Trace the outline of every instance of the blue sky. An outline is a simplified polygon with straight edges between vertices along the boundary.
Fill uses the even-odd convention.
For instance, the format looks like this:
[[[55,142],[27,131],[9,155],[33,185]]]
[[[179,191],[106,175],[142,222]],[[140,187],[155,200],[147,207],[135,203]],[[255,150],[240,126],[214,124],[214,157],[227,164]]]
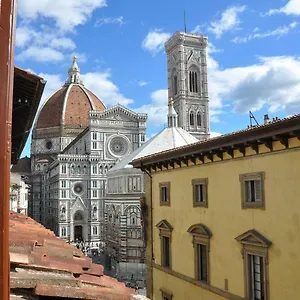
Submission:
[[[300,41],[299,37],[300,25],[300,0],[203,1],[189,0],[154,0],[150,1],[132,0],[18,0],[18,15],[15,64],[25,69],[29,69],[47,80],[43,101],[64,83],[73,54],[78,55],[78,61],[85,85],[98,95],[107,106],[120,103],[140,112],[148,113],[147,137],[151,136],[163,128],[166,121],[167,83],[166,57],[163,44],[175,31],[184,29],[183,11],[186,10],[187,31],[204,34],[209,37],[208,66],[211,125],[211,132],[215,135],[226,133],[246,127],[249,123],[248,110],[252,111],[260,124],[265,113],[274,116],[282,117],[300,112]],[[23,153],[29,155],[30,144],[29,140]]]

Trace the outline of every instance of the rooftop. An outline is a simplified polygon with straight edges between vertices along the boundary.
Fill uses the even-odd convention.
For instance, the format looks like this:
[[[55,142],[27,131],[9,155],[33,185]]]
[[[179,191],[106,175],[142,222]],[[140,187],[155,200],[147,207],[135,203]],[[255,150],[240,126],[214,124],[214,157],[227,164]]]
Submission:
[[[55,234],[27,216],[10,212],[10,240],[9,244],[11,272],[10,273],[11,299],[18,295],[24,299],[44,299],[39,297],[52,297],[56,299],[118,300],[123,300],[130,299],[134,291],[128,288],[122,283],[113,278],[104,275],[102,265],[93,264],[91,259],[83,255],[81,251],[74,246],[68,244],[54,235]]]
[[[300,138],[300,114],[299,114],[282,119],[275,119],[274,121],[261,125],[254,126],[238,131],[202,141],[189,145],[182,146],[139,158],[132,161],[132,165],[137,168],[148,166],[162,162],[174,162],[177,158],[188,160],[195,160],[195,158],[200,158],[206,155],[211,156],[215,154],[222,158],[222,152],[227,152],[231,156],[233,156],[232,150],[237,149],[244,152],[245,148],[250,146],[254,149],[257,149],[258,145],[265,144],[272,152],[272,141],[279,141],[285,144],[288,137],[296,137]]]

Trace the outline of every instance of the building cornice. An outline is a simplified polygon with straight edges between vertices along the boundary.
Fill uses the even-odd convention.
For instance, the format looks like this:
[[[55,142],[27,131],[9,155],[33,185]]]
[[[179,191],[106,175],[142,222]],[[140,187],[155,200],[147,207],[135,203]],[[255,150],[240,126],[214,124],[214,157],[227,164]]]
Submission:
[[[256,126],[243,130],[223,135],[219,137],[209,139],[189,145],[177,148],[147,156],[134,160],[130,163],[136,168],[145,169],[167,168],[170,164],[173,168],[175,164],[179,164],[181,167],[182,163],[189,166],[189,162],[196,164],[198,160],[203,163],[207,162],[213,162],[216,160],[223,160],[225,154],[234,159],[237,151],[244,157],[246,154],[246,149],[251,148],[255,154],[260,154],[260,146],[263,145],[271,152],[273,151],[273,142],[280,142],[285,149],[289,148],[289,139],[295,137],[300,141],[300,114],[294,116],[277,121],[275,121],[265,125]]]

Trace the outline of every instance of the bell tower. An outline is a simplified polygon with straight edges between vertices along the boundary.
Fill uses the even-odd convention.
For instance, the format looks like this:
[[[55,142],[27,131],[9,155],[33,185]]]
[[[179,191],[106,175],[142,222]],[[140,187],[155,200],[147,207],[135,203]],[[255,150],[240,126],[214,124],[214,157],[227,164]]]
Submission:
[[[209,137],[209,105],[207,81],[207,65],[206,52],[208,41],[207,36],[191,34],[183,32],[177,32],[165,43],[165,49],[167,54],[168,76],[168,97],[174,99],[174,108],[178,115],[178,126],[183,128],[199,140],[205,139]]]

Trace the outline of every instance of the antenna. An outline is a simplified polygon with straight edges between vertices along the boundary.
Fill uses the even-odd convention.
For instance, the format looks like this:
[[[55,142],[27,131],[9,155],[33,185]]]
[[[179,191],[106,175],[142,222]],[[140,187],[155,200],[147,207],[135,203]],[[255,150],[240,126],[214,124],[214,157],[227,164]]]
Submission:
[[[187,32],[186,27],[186,11],[184,8],[184,26],[185,34]]]
[[[250,125],[251,128],[253,126],[252,121],[254,120],[257,126],[259,125],[259,124],[256,119],[252,112],[250,111],[249,111]]]

